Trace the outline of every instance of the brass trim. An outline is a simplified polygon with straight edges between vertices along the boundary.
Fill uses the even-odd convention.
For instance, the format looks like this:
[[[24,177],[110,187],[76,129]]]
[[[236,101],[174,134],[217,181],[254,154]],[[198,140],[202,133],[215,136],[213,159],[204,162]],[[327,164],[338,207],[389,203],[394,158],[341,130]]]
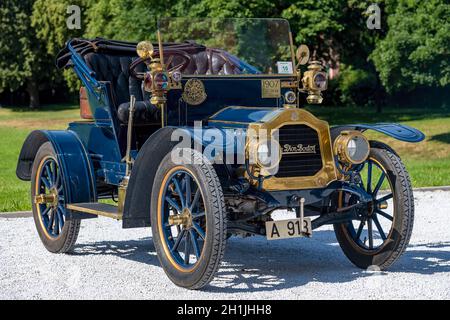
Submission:
[[[34,192],[35,196],[35,197],[38,196],[39,190],[39,181],[41,177],[42,171],[43,166],[48,159],[52,159],[57,162],[56,158],[48,155],[41,160],[37,169],[37,173],[34,178],[35,184]],[[41,209],[39,203],[35,202],[34,205],[34,207],[37,212],[39,218],[38,220],[45,237],[48,239],[52,240],[53,239],[48,232],[42,218]],[[61,237],[60,236],[59,234],[57,238]],[[35,199],[34,197],[34,202],[36,199],[36,197]]]
[[[378,206],[379,209],[383,210],[388,208],[388,204],[387,201],[383,201],[379,203]]]
[[[119,220],[122,220],[122,215],[119,213],[112,213],[95,209],[77,205],[78,204],[67,204],[66,207],[67,209],[75,211],[80,212],[101,216],[103,216]]]
[[[49,204],[53,206],[58,203],[58,196],[52,193],[50,194],[40,194],[35,196],[34,201],[35,204]]]
[[[281,96],[281,88],[280,79],[262,79],[261,82],[261,97],[264,98],[280,98]]]
[[[333,152],[337,155],[340,162],[347,164],[360,164],[366,161],[369,156],[370,152],[370,146],[369,142],[365,136],[359,131],[355,130],[347,130],[341,132],[339,136],[335,140],[333,146]],[[367,151],[364,156],[362,160],[358,161],[353,160],[350,156],[348,152],[348,148],[347,146],[349,141],[355,137],[360,137],[366,142],[367,146]]]
[[[196,106],[202,103],[206,100],[207,96],[204,85],[202,81],[198,79],[189,79],[184,86],[184,90],[182,94],[182,98],[187,104]]]
[[[285,190],[295,190],[321,188],[325,187],[333,181],[337,180],[337,171],[335,165],[332,148],[331,137],[328,122],[319,119],[304,109],[282,109],[282,112],[274,113],[272,118],[263,123],[249,123],[249,129],[255,130],[257,134],[261,129],[266,130],[272,135],[274,130],[286,125],[305,124],[317,131],[319,138],[319,142],[322,159],[322,169],[313,176],[303,177],[290,177],[278,178],[274,176],[264,180],[262,188],[268,191]],[[253,183],[257,183],[255,180]]]
[[[185,268],[177,263],[173,258],[163,233],[162,222],[162,216],[161,212],[162,202],[162,196],[164,192],[164,186],[166,185],[167,181],[175,171],[179,170],[183,170],[189,173],[193,177],[199,188],[201,196],[204,202],[204,197],[202,188],[197,179],[195,174],[191,170],[184,166],[180,165],[173,167],[166,172],[164,177],[160,185],[160,189],[158,194],[157,207],[157,227],[163,250],[164,250],[166,258],[167,258],[174,268],[183,273],[191,273],[195,271],[200,264],[199,262],[205,259],[205,255],[203,254],[204,246],[199,259],[193,267],[189,268]],[[204,240],[206,244],[209,239],[208,233],[206,232]],[[205,218],[208,219],[206,212],[205,214]],[[208,220],[205,222],[208,223]]]
[[[190,228],[192,225],[192,216],[191,212],[188,208],[184,208],[181,214],[171,215],[169,215],[168,220],[169,224],[172,225],[182,225],[186,227],[186,228]]]
[[[288,74],[264,74],[261,73],[257,74],[231,74],[227,75],[223,74],[183,74],[183,78],[185,79],[194,78],[216,78],[228,80],[238,78],[243,78],[243,80],[254,80],[259,78],[263,79],[272,78],[297,78],[297,74],[296,73]]]
[[[272,169],[278,167],[282,157],[281,146],[280,146],[278,141],[275,140],[271,138],[267,139],[268,138],[259,139],[259,136],[257,141],[251,141],[247,139],[247,143],[246,147],[245,147],[252,156],[255,161],[255,165],[260,169],[258,171],[268,172]],[[277,144],[278,152],[278,157],[276,163],[271,165],[272,166],[267,166],[262,163],[261,162],[258,156],[258,149],[260,145],[264,143],[268,143],[268,144],[272,142],[272,139]]]
[[[118,212],[119,214],[123,214],[125,206],[125,202],[127,189],[129,181],[129,175],[126,175],[122,180],[119,186],[118,187]]]
[[[290,49],[291,55],[292,65],[295,71],[296,64],[296,60],[295,58],[294,47],[293,36],[291,31],[289,31],[289,35]]]
[[[154,50],[153,44],[151,42],[147,41],[142,41],[138,43],[136,47],[136,51],[139,57],[143,59],[148,59],[152,57]]]
[[[294,81],[281,81],[281,88],[292,88],[290,89],[295,88],[293,89],[297,88],[298,88],[299,84],[298,86],[298,81],[292,80]]]

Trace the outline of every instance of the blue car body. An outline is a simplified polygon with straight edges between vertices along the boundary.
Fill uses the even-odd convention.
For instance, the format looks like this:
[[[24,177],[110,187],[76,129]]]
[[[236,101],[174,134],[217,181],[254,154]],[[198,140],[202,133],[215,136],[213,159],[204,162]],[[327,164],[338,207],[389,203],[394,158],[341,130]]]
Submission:
[[[284,93],[293,89],[293,85],[282,87],[280,98],[261,98],[261,81],[265,79],[275,79],[288,83],[294,83],[297,79],[290,75],[265,75],[238,58],[233,57],[237,64],[253,71],[253,75],[220,76],[198,75],[193,76],[183,75],[180,88],[169,91],[167,127],[155,128],[151,134],[138,149],[134,149],[131,154],[135,164],[130,180],[123,216],[123,227],[134,227],[149,226],[149,204],[137,205],[144,192],[149,192],[153,181],[147,181],[148,189],[144,190],[140,187],[145,179],[151,179],[151,174],[146,173],[148,163],[158,164],[161,159],[150,155],[158,149],[170,149],[171,145],[160,143],[166,140],[175,129],[183,129],[195,136],[193,131],[194,121],[202,121],[203,128],[213,128],[222,132],[225,137],[230,130],[241,130],[246,131],[250,124],[257,122],[264,122],[266,118],[282,109]],[[86,89],[93,119],[71,122],[66,131],[57,131],[41,130],[32,132],[24,143],[19,159],[17,175],[20,179],[30,180],[32,162],[40,146],[49,140],[58,154],[59,165],[63,167],[70,203],[93,202],[114,192],[126,174],[124,139],[120,134],[121,126],[118,120],[111,84],[98,78],[96,72],[88,65],[80,48],[81,39],[70,40],[60,57],[66,56],[66,60],[60,66],[72,67]],[[405,142],[418,142],[424,140],[424,135],[416,129],[404,125],[391,123],[379,124],[352,124],[330,128],[331,136],[336,136],[341,130],[374,130]],[[209,98],[199,106],[186,107],[180,104],[182,97],[182,89],[188,80],[195,78],[202,81]],[[293,190],[266,191],[255,189],[246,189],[264,200],[273,207],[287,207],[289,196],[293,194]],[[317,188],[294,191],[301,194],[311,203],[343,186],[338,180],[323,188]],[[243,152],[244,145],[233,145],[233,150]],[[104,42],[111,46],[121,46],[118,42]],[[197,139],[205,148],[210,142],[205,143],[203,139]],[[87,218],[93,216],[80,214],[77,217]]]

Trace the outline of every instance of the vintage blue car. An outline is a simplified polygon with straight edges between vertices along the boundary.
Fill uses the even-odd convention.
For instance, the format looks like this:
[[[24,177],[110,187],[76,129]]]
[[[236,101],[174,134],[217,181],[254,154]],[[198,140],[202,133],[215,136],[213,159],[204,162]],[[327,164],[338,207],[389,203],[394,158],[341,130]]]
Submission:
[[[406,142],[419,142],[425,138],[419,130],[399,124],[353,124],[332,127],[303,108],[304,104],[320,104],[327,85],[327,74],[318,58],[310,59],[309,47],[294,48],[288,21],[280,19],[177,19],[163,19],[158,23],[157,41],[136,43],[101,39],[71,39],[57,57],[58,68],[72,68],[81,81],[80,98],[81,120],[70,123],[64,131],[43,130],[33,131],[25,141],[18,160],[17,177],[31,182],[31,199],[36,228],[45,247],[55,253],[68,252],[75,246],[82,219],[104,216],[123,221],[123,228],[152,227],[152,236],[159,260],[168,277],[177,285],[193,289],[201,288],[212,280],[220,264],[228,237],[261,235],[270,240],[313,235],[313,229],[332,224],[338,241],[346,256],[359,268],[376,266],[384,270],[397,260],[407,247],[413,227],[414,199],[409,176],[397,153],[390,146],[378,141],[368,141],[364,134],[365,130],[374,130]],[[276,219],[271,215],[277,210],[284,215],[285,219]]]

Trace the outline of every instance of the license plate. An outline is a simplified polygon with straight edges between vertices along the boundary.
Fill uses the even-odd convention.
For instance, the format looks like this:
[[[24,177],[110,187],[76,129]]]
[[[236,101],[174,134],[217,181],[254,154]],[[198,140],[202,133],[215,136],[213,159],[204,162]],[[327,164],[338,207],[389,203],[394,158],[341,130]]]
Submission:
[[[302,237],[306,236],[310,237],[312,235],[311,222],[311,218],[303,218],[303,232],[301,232],[301,223],[302,223],[300,218],[295,219],[291,219],[274,221],[269,221],[265,223],[266,227],[266,236],[268,240],[273,240],[291,238]]]

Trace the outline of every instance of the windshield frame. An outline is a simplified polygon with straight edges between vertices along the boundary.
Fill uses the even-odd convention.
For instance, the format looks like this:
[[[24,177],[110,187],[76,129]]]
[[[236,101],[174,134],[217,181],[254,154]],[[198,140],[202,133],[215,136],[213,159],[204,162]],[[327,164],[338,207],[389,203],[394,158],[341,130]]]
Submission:
[[[164,42],[164,29],[162,26],[163,21],[189,19],[189,21],[221,20],[238,21],[281,21],[286,24],[288,34],[286,34],[289,47],[289,59],[283,60],[292,64],[292,73],[271,73],[263,72],[252,74],[253,73],[231,74],[188,74],[190,73],[183,74],[183,77],[188,77],[205,78],[209,77],[214,78],[214,77],[219,78],[228,77],[232,78],[241,77],[284,77],[293,77],[297,76],[296,64],[295,55],[295,50],[293,42],[293,38],[289,22],[287,19],[279,18],[198,18],[176,17],[165,17],[158,19],[157,24],[158,41],[162,47],[162,45]],[[165,52],[162,52],[163,57]],[[186,38],[185,41],[189,41]],[[225,49],[219,48],[225,51]]]

